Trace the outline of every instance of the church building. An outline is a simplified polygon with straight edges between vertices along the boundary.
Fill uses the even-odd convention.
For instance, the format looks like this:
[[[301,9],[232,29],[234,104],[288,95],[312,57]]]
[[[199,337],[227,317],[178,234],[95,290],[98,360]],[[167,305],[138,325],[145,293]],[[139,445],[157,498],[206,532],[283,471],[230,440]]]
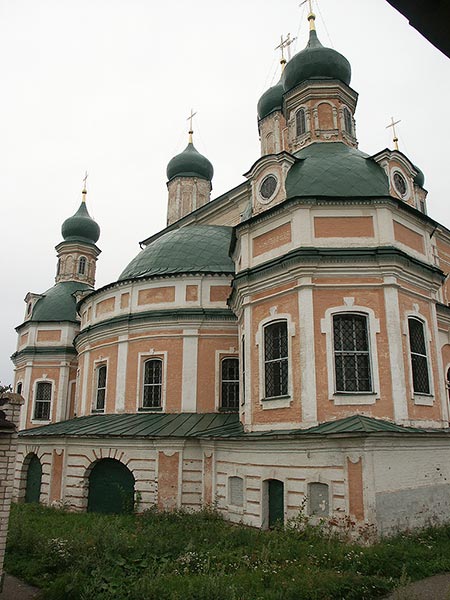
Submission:
[[[150,508],[195,510],[214,504],[227,520],[264,528],[296,516],[301,511],[338,522],[348,516],[359,525],[372,524],[380,534],[450,519],[450,450],[449,417],[450,352],[450,230],[428,217],[424,174],[398,147],[369,155],[359,150],[354,115],[359,95],[351,87],[351,67],[344,55],[319,43],[312,11],[308,45],[284,64],[280,81],[261,96],[257,108],[261,154],[246,173],[246,182],[211,200],[213,166],[193,145],[192,119],[187,148],[169,161],[167,169],[167,227],[140,243],[143,248],[110,285],[94,288],[100,226],[88,214],[86,188],[78,211],[63,223],[54,285],[42,293],[27,293],[24,321],[18,327],[14,391],[24,396],[15,480],[15,497],[20,501],[62,504],[74,510],[117,512]]]

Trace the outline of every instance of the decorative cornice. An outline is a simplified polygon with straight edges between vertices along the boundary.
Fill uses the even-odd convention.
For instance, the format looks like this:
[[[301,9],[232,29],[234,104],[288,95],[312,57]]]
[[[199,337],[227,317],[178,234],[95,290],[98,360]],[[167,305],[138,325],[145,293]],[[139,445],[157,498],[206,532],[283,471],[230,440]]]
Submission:
[[[17,351],[11,355],[11,359],[13,362],[22,357],[35,356],[46,356],[54,354],[55,355],[76,355],[77,353],[75,347],[71,346],[57,347],[45,346],[39,347],[29,346]]]

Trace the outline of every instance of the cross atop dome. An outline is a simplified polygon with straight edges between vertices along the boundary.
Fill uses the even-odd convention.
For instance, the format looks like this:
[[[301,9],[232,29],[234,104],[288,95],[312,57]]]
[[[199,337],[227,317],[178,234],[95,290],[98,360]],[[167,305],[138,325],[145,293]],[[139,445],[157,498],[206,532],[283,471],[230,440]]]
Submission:
[[[188,118],[187,119],[189,122],[189,133],[188,131],[189,137],[189,143],[193,143],[193,118],[197,113],[196,111],[195,113],[191,107],[191,112]]]

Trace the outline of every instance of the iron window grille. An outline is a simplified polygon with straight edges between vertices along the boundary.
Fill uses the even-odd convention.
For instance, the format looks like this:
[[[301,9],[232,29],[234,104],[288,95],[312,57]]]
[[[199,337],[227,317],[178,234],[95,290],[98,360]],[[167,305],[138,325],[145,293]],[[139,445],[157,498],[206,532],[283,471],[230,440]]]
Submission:
[[[346,314],[344,315],[334,315],[333,322],[334,356],[336,392],[372,392],[372,386],[367,321],[366,315]]]
[[[415,318],[409,318],[408,323],[411,363],[414,393],[422,394],[430,394],[430,384],[426,346],[423,322]]]
[[[162,359],[152,359],[146,361],[144,364],[144,374],[143,393],[142,408],[161,408],[162,388]]]
[[[264,329],[264,360],[265,382],[265,398],[284,396],[288,394],[288,330],[286,321],[279,321],[266,326]]]
[[[84,257],[80,257],[78,267],[78,274],[83,275],[85,274],[86,266],[86,258]]]
[[[238,410],[239,406],[239,360],[236,358],[224,358],[221,363],[221,409],[230,410]]]
[[[50,420],[50,411],[52,391],[52,384],[47,382],[38,382],[36,389],[34,416],[34,420]]]
[[[105,407],[106,389],[107,373],[107,369],[106,365],[101,365],[97,370],[97,380],[96,397],[95,410],[100,411],[104,411]]]

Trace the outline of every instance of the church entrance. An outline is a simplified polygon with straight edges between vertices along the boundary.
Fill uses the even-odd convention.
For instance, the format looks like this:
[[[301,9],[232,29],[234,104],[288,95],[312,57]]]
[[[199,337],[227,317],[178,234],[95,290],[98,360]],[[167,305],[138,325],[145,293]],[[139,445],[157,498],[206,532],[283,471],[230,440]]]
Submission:
[[[114,459],[105,458],[101,460],[94,465],[89,475],[88,512],[93,512],[111,514],[132,513],[134,506],[134,490],[135,480],[133,475],[129,469],[122,463]]]
[[[26,481],[25,500],[26,503],[39,503],[40,499],[42,476],[42,467],[39,458],[33,453],[28,465]]]
[[[268,518],[269,528],[273,528],[277,525],[283,525],[284,521],[284,482],[274,479],[267,480],[268,490]]]

